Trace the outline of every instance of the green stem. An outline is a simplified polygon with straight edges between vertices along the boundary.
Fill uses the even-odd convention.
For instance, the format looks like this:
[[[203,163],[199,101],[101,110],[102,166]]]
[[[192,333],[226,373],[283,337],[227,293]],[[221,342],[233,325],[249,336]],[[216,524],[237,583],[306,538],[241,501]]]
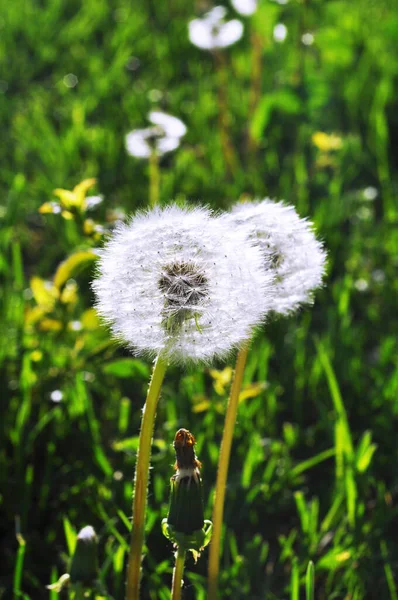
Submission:
[[[145,529],[145,519],[152,439],[155,415],[162,384],[167,367],[167,362],[159,355],[155,363],[148,391],[145,405],[143,409],[141,429],[139,439],[133,494],[133,507],[132,530],[127,578],[127,600],[138,600],[139,595],[141,560]]]
[[[81,584],[79,583],[74,585],[74,591],[73,600],[84,600],[84,590]]]
[[[227,94],[229,72],[226,63],[224,53],[222,51],[214,53],[217,78],[217,95],[219,114],[218,116],[220,137],[223,155],[226,167],[227,173],[236,177],[239,170],[238,157],[231,138],[230,131],[230,125],[231,121],[228,103]]]
[[[252,22],[252,28],[250,37],[251,41],[251,80],[249,100],[249,113],[251,121],[249,122],[248,139],[248,150],[251,155],[253,155],[257,147],[257,140],[254,138],[252,130],[252,122],[261,98],[262,70],[262,63],[263,43],[264,36],[257,31]]]
[[[208,573],[208,591],[207,600],[217,600],[217,595],[220,552],[223,516],[225,495],[228,471],[232,442],[238,407],[239,396],[242,385],[243,378],[248,352],[248,346],[244,346],[239,351],[237,358],[234,377],[231,388],[227,409],[219,460],[212,520],[213,522],[213,531],[210,546]]]
[[[158,155],[154,149],[150,155],[149,162],[149,202],[151,209],[159,203],[160,178],[159,159]]]
[[[171,596],[172,600],[181,600],[181,593],[182,581],[184,566],[185,561],[186,551],[178,547],[176,554],[176,559],[175,566],[173,572]]]

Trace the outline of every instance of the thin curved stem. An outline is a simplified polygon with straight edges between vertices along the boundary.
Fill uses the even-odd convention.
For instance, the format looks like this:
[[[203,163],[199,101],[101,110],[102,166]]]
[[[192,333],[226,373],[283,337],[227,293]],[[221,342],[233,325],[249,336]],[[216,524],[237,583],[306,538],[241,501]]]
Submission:
[[[171,600],[181,600],[181,595],[182,581],[185,559],[186,551],[178,547],[176,554],[176,559],[175,566],[173,572],[171,596]]]
[[[145,518],[152,440],[154,423],[158,401],[162,384],[167,367],[167,362],[159,355],[154,365],[153,371],[142,416],[142,420],[137,457],[133,494],[133,507],[132,530],[127,578],[127,591],[126,596],[127,600],[138,600],[139,596],[141,561],[145,530]]]
[[[208,591],[207,600],[217,600],[219,566],[222,528],[226,485],[232,442],[238,407],[239,396],[242,385],[243,378],[248,352],[248,346],[244,346],[239,350],[237,358],[234,377],[231,388],[225,420],[223,435],[220,452],[216,485],[212,520],[213,522],[213,531],[210,546],[208,573]]]
[[[154,149],[151,154],[149,160],[149,204],[151,208],[155,207],[159,203],[160,187],[160,178],[159,159],[158,155]]]

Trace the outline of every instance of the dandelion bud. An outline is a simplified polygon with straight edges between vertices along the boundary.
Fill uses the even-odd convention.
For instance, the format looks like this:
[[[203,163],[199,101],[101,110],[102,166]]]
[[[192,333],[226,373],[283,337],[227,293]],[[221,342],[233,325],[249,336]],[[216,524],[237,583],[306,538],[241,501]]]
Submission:
[[[154,356],[160,353],[167,360],[178,363],[186,363],[200,360],[209,361],[216,357],[225,357],[232,349],[251,337],[253,328],[263,320],[268,309],[273,277],[271,273],[263,269],[263,259],[260,250],[247,241],[245,233],[217,219],[205,208],[182,208],[172,205],[162,209],[156,208],[151,211],[138,214],[126,225],[120,225],[100,254],[98,277],[93,284],[99,314],[109,323],[115,336],[127,342],[135,353]]]
[[[194,449],[196,441],[193,435],[187,429],[180,429],[176,433],[173,445],[176,453],[175,474],[170,478],[171,486],[170,501],[168,517],[162,521],[163,534],[181,549],[191,551],[196,559],[201,549],[209,543],[211,535],[212,523],[204,520],[204,514],[202,488],[200,473],[201,464],[197,458]]]
[[[86,526],[78,533],[76,547],[72,560],[70,570],[70,582],[74,584],[79,582],[88,586],[94,583],[98,576],[97,542],[97,536],[92,526]]]
[[[325,269],[326,253],[321,242],[316,239],[312,223],[305,219],[300,219],[294,207],[266,199],[262,201],[238,204],[234,206],[231,213],[221,216],[221,220],[234,225],[239,229],[245,231],[248,239],[261,250],[266,269],[271,269],[275,276],[274,285],[274,292],[271,308],[275,313],[286,314],[296,311],[302,304],[312,303],[314,290],[322,285],[322,279]]]
[[[170,507],[167,519],[168,524],[172,526],[176,532],[189,534],[196,530],[201,530],[204,525],[204,514],[202,492],[202,487],[199,469],[201,465],[195,454],[194,447],[196,442],[194,437],[187,429],[180,429],[176,434],[174,442],[174,446],[176,454],[176,473],[171,479],[171,484]]]

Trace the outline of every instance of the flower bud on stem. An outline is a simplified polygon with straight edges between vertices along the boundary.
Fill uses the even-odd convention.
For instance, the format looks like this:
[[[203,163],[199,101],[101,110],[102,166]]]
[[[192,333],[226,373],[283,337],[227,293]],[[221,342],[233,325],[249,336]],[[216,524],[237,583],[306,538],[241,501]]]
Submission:
[[[172,600],[180,600],[181,594],[182,578],[186,552],[191,551],[196,562],[201,550],[209,543],[211,535],[212,525],[210,521],[204,521],[204,515],[202,489],[200,474],[201,464],[194,453],[195,438],[187,429],[179,429],[176,434],[174,444],[176,455],[175,474],[171,479],[171,487],[169,513],[167,518],[162,521],[162,532],[172,542],[177,550],[175,555],[176,559],[172,583]]]

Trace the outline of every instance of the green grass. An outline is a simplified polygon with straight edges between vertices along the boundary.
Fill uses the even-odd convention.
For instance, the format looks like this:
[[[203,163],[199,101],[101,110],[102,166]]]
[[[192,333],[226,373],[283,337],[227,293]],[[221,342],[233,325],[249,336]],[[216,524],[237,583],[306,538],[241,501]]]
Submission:
[[[53,281],[59,265],[72,255],[101,245],[101,235],[84,230],[83,220],[39,213],[41,204],[55,199],[54,188],[71,189],[84,178],[97,177],[93,193],[103,193],[105,202],[87,216],[108,229],[119,211],[129,214],[148,204],[149,165],[126,155],[123,136],[133,128],[144,126],[147,112],[157,107],[181,118],[189,129],[179,149],[161,159],[160,201],[200,201],[222,210],[243,196],[284,198],[313,220],[329,252],[328,277],[313,306],[291,318],[270,322],[253,342],[244,382],[253,390],[240,404],[228,484],[219,597],[252,600],[314,597],[318,600],[397,599],[398,543],[393,533],[397,520],[398,325],[397,310],[397,139],[398,18],[393,1],[291,0],[285,5],[263,0],[255,16],[246,20],[243,40],[224,52],[231,141],[238,162],[232,174],[226,166],[219,131],[217,83],[220,76],[212,56],[190,45],[186,23],[199,14],[199,5],[181,0],[158,2],[15,0],[0,15],[1,102],[2,142],[0,149],[0,532],[0,598],[55,598],[57,594],[44,588],[66,572],[77,530],[90,523],[99,535],[100,578],[114,600],[123,599],[130,526],[132,485],[140,419],[151,366],[116,346],[92,314],[92,260],[84,254],[69,260]],[[143,598],[168,599],[173,561],[171,545],[162,537],[160,523],[167,512],[175,430],[183,425],[195,434],[203,467],[206,519],[210,517],[228,385],[222,390],[210,368],[186,371],[173,367],[166,376],[155,431],[143,580]],[[187,560],[185,598],[205,599],[207,549],[196,565]],[[318,131],[339,136],[338,148],[326,150],[313,135]],[[272,40],[273,26],[285,22],[289,33],[283,45]],[[262,72],[252,81],[254,43],[260,43]],[[71,72],[79,79],[74,89],[65,86],[64,77]],[[314,45],[306,46],[300,40],[305,32],[314,33]],[[50,399],[55,389],[63,392],[60,403]],[[311,560],[315,567],[315,593],[312,588]]]

